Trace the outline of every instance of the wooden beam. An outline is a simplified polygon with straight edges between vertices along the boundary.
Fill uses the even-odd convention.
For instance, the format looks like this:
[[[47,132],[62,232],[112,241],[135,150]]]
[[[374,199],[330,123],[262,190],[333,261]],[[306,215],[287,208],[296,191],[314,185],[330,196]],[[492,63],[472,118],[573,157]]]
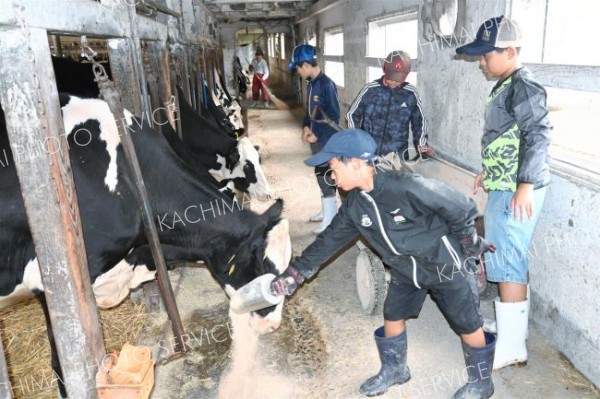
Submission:
[[[135,7],[135,0],[123,0],[109,3],[105,1],[101,3],[88,0],[46,0],[42,1],[36,0],[19,0],[18,2],[8,1],[0,1],[0,25],[17,27],[22,25],[43,29],[56,34],[68,34],[85,35],[99,37],[130,37],[130,27],[127,13],[124,7]],[[165,25],[145,17],[139,17],[137,26],[141,40],[165,40],[167,36],[167,29]]]
[[[108,42],[108,51],[112,77],[118,88],[121,95],[122,102],[125,108],[137,116],[142,115],[143,107],[139,83],[136,77],[132,55],[133,51],[130,39],[110,39]]]
[[[176,129],[173,111],[174,107],[173,105],[169,106],[166,104],[171,104],[172,96],[169,65],[169,57],[166,42],[155,41],[147,43],[147,47],[150,54],[151,65],[152,69],[157,76],[158,82],[158,100],[155,106],[158,107],[164,107],[172,127]]]
[[[61,115],[46,31],[42,29],[22,27],[0,30],[0,98],[5,114],[9,140],[14,153],[20,148],[44,150],[14,158],[30,227],[33,238],[58,353],[64,375],[68,395],[73,398],[96,399],[95,376],[98,365],[105,353],[99,318],[91,286],[77,200]]]
[[[0,336],[0,398],[7,399],[13,399],[12,391],[12,387],[9,378],[8,374],[8,370],[1,335]]]

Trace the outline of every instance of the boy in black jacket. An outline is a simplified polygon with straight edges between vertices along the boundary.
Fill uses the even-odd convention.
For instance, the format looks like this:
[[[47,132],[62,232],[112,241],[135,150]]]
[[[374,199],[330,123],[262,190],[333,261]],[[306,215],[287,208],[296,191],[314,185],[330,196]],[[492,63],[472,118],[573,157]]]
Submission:
[[[367,132],[359,129],[349,129],[332,136],[321,151],[304,162],[309,165],[328,164],[338,188],[346,190],[348,194],[333,221],[300,256],[272,284],[273,293],[290,296],[304,280],[313,276],[323,264],[343,246],[360,236],[365,238],[390,268],[392,276],[384,306],[384,326],[377,329],[374,334],[382,365],[379,373],[361,385],[360,391],[363,395],[372,396],[383,394],[390,386],[407,382],[411,378],[406,362],[407,339],[405,321],[418,316],[428,291],[435,300],[453,330],[461,336],[469,378],[467,383],[455,394],[454,398],[489,398],[493,393],[491,374],[496,337],[483,331],[477,294],[471,290],[472,264],[484,251],[493,250],[493,246],[475,234],[474,220],[478,213],[474,202],[441,182],[410,174],[377,170],[373,164],[377,147],[376,142]]]

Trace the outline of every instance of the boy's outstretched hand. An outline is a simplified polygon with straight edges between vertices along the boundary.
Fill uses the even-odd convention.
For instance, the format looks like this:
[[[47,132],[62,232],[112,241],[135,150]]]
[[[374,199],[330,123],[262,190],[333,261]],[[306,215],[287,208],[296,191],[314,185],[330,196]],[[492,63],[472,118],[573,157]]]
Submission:
[[[278,295],[282,295],[289,296],[293,294],[299,285],[303,283],[305,279],[303,276],[290,266],[282,273],[282,274],[274,279],[271,284],[271,290],[273,294]]]

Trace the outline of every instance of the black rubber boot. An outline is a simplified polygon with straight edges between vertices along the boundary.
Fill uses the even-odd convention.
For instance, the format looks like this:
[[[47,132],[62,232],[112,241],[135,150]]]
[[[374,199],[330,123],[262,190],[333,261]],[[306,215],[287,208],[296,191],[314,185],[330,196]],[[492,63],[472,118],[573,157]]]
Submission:
[[[491,375],[493,366],[496,341],[496,335],[484,331],[486,343],[486,347],[478,348],[471,347],[463,342],[462,347],[468,374],[468,382],[454,394],[453,399],[486,399],[491,397],[494,392],[494,388]]]
[[[369,397],[383,394],[392,386],[396,384],[402,384],[406,382],[410,379],[410,372],[407,366],[407,336],[406,331],[397,336],[384,338],[384,328],[380,326],[374,333],[376,344],[378,349],[381,362],[381,368],[378,374],[370,378],[363,383],[360,388],[360,393]]]

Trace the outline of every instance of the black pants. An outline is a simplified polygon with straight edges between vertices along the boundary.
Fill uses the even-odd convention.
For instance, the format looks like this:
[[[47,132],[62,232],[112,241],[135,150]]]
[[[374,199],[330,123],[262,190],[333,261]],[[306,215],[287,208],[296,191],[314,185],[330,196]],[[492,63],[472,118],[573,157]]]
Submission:
[[[479,311],[479,301],[477,289],[473,290],[475,279],[472,270],[458,269],[452,265],[438,265],[422,260],[417,260],[417,284],[422,288],[417,288],[414,283],[412,260],[408,257],[400,259],[386,260],[385,264],[390,265],[391,273],[391,278],[386,299],[384,305],[384,319],[390,321],[405,320],[418,317],[428,292],[452,328],[458,334],[471,334],[483,325],[483,320]]]

